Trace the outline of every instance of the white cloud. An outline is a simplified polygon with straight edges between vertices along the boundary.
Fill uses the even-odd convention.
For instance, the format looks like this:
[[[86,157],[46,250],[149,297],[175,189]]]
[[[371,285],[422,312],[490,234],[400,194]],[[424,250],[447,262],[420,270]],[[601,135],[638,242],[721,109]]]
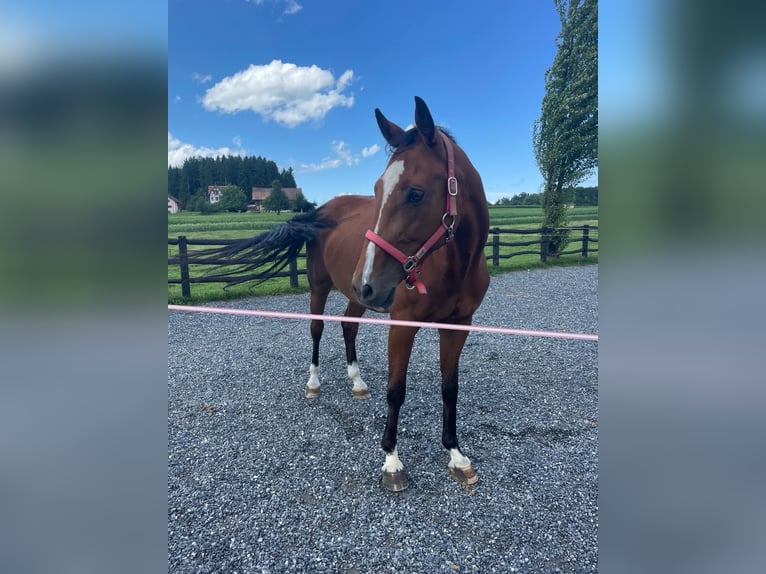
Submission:
[[[338,89],[342,91],[344,89],[350,84],[353,79],[353,70],[346,70],[341,76],[338,80]]]
[[[276,2],[284,2],[286,6],[283,15],[291,15],[295,14],[304,8],[295,0],[273,0]],[[265,0],[247,0],[247,1],[255,4],[260,5],[264,4]]]
[[[376,143],[371,146],[363,148],[361,152],[362,157],[366,158],[370,157],[380,151],[381,147],[380,145]]]
[[[176,104],[181,102],[182,101],[182,97],[180,95],[176,95],[173,100],[173,103]]]
[[[320,163],[301,164],[300,171],[309,172],[313,172],[322,171],[328,169],[334,169],[339,167],[342,165],[342,161],[337,158],[328,158],[324,158]]]
[[[355,97],[341,93],[353,80],[353,70],[347,70],[336,80],[331,72],[315,66],[301,67],[277,59],[266,65],[252,65],[245,70],[225,78],[207,90],[202,100],[203,105],[207,110],[234,113],[250,110],[270,120],[291,128],[305,122],[321,120],[332,109],[339,106],[352,107]]]
[[[192,79],[196,82],[200,84],[210,83],[209,82],[213,80],[212,79],[212,75],[208,74],[204,74],[204,75],[197,72],[192,73]]]
[[[285,10],[283,14],[288,15],[296,14],[298,12],[302,9],[302,5],[298,4],[295,0],[286,0],[286,6]]]
[[[321,162],[317,163],[301,164],[299,169],[302,171],[314,172],[329,169],[333,169],[344,166],[351,166],[359,164],[360,160],[360,155],[354,154],[343,140],[336,140],[331,142],[331,148],[335,156],[323,158]],[[370,157],[382,148],[377,144],[364,148],[361,153],[361,157]]]
[[[352,153],[346,146],[345,141],[331,141],[331,147],[336,156],[323,158],[320,163],[302,164],[300,167],[302,171],[307,171],[314,172],[329,169],[334,169],[346,165],[353,165],[360,160],[354,158]]]
[[[228,155],[245,155],[245,150],[241,149],[232,149],[228,147],[214,148],[204,147],[206,146],[198,147],[188,143],[184,143],[174,137],[168,131],[168,167],[181,167],[186,159],[194,157],[214,157]]]
[[[337,157],[346,165],[354,165],[359,163],[359,158],[353,156],[352,152],[349,150],[344,141],[334,141],[330,144]]]
[[[241,136],[236,136],[232,138],[232,143],[238,147],[241,148],[242,143]]]

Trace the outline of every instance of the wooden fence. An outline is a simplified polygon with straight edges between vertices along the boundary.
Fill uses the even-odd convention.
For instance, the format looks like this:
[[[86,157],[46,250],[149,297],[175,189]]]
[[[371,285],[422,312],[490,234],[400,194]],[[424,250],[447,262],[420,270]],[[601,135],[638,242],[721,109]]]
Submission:
[[[491,253],[487,253],[488,260],[494,268],[500,266],[500,260],[526,254],[539,255],[540,261],[546,262],[548,257],[550,236],[555,231],[581,231],[580,237],[572,237],[570,232],[569,244],[581,243],[576,249],[562,251],[558,255],[579,254],[584,257],[599,250],[590,244],[597,244],[598,240],[590,235],[590,231],[598,231],[598,226],[578,226],[557,228],[513,229],[490,228],[486,247],[491,249]],[[189,245],[204,246],[218,246],[236,243],[240,239],[190,239],[184,236],[176,238],[168,238],[168,245],[178,245],[178,256],[168,260],[168,265],[177,264],[180,269],[180,278],[168,278],[169,284],[181,284],[182,297],[191,297],[191,283],[222,283],[234,278],[238,280],[263,280],[281,277],[289,277],[291,287],[298,288],[298,276],[307,274],[305,269],[298,269],[297,258],[306,258],[305,252],[299,253],[296,259],[290,260],[287,271],[268,274],[258,273],[227,276],[204,274],[193,278],[190,274],[189,265],[200,264],[188,249]],[[503,240],[503,236],[511,235],[538,236],[534,239],[514,241]],[[226,261],[206,260],[205,265],[232,265]],[[526,249],[505,252],[500,248],[521,247]]]
[[[557,255],[580,254],[583,258],[588,257],[589,253],[598,252],[597,248],[590,247],[590,243],[597,243],[598,239],[590,236],[590,231],[598,231],[598,226],[583,225],[579,226],[552,228],[547,227],[532,229],[509,229],[493,228],[489,230],[487,246],[492,248],[492,253],[487,255],[493,266],[498,267],[501,259],[508,259],[512,257],[526,254],[539,255],[541,261],[546,263],[549,252],[550,237],[553,232],[560,231],[581,231],[581,237],[569,237],[569,243],[581,243],[579,248],[562,251]],[[537,235],[536,239],[513,241],[501,241],[503,235]],[[500,247],[524,247],[528,249],[516,250],[509,253],[501,254]],[[537,245],[535,249],[530,248]]]

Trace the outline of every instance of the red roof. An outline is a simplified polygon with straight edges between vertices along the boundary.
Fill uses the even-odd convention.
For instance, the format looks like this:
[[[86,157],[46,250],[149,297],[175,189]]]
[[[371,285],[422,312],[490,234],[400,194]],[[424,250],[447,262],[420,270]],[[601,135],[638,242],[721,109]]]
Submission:
[[[272,189],[271,187],[252,187],[252,201],[262,201],[266,199],[270,196]],[[301,188],[291,188],[283,187],[282,190],[285,194],[288,200],[293,201],[297,198],[298,193],[302,192]]]

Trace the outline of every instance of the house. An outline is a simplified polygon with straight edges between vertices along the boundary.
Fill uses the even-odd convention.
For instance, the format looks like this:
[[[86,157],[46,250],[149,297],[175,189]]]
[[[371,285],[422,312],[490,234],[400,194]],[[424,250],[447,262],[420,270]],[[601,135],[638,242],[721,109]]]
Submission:
[[[181,204],[179,200],[172,195],[168,195],[168,213],[177,213],[181,211]]]
[[[253,187],[251,199],[248,206],[248,211],[262,211],[262,202],[270,196],[272,189],[269,187]],[[291,210],[294,207],[295,201],[299,193],[303,193],[301,188],[293,188],[283,187],[282,190],[290,203]]]
[[[223,186],[215,185],[209,185],[208,187],[207,194],[209,203],[213,204],[219,202],[221,195]]]

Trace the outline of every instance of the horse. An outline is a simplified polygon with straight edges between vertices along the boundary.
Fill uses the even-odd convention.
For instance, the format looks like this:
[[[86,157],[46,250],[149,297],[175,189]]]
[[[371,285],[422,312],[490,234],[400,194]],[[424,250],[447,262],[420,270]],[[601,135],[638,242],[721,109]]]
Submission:
[[[377,124],[390,152],[387,166],[374,186],[374,196],[347,195],[335,197],[308,214],[299,215],[270,231],[208,253],[238,266],[236,270],[281,269],[306,245],[306,269],[310,292],[310,312],[317,315],[323,314],[328,296],[333,286],[348,299],[344,316],[359,317],[368,309],[390,315],[392,319],[469,325],[489,286],[489,275],[484,251],[489,227],[489,216],[481,176],[451,135],[436,125],[424,100],[415,96],[415,125],[406,131],[375,109]],[[381,442],[385,457],[382,469],[382,484],[388,490],[397,492],[408,488],[408,479],[397,450],[397,431],[400,412],[405,400],[408,365],[418,327],[391,325],[388,334],[387,418]],[[468,332],[439,328],[441,385],[443,404],[442,444],[449,452],[448,470],[453,478],[465,484],[475,484],[479,478],[469,458],[460,450],[456,428],[459,360]],[[342,322],[348,376],[352,383],[352,396],[357,399],[370,398],[369,388],[361,376],[356,353],[357,322]],[[319,346],[325,322],[314,319],[309,323],[313,346],[305,397],[315,400],[320,394]],[[241,282],[233,276],[229,284]]]

